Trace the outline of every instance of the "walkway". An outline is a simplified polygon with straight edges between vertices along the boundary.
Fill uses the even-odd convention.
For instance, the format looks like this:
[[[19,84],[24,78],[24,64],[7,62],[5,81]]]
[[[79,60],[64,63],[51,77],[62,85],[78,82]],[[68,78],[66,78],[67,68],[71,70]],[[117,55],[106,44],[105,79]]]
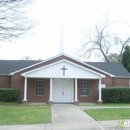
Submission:
[[[67,129],[69,129],[70,126],[71,128],[72,129],[91,129],[89,128],[94,129],[101,128],[102,126],[92,118],[79,108],[78,106],[70,104],[56,104],[52,105],[52,123],[55,124],[68,124],[64,126],[69,128]],[[59,128],[60,129],[64,128],[63,127]]]

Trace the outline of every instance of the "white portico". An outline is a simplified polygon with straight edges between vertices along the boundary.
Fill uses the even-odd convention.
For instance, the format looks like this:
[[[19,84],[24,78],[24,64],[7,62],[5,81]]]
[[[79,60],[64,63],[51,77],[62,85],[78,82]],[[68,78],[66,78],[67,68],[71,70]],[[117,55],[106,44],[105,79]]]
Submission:
[[[78,102],[78,94],[77,83],[77,79],[98,79],[99,81],[99,101],[102,101],[101,96],[101,79],[105,77],[105,76],[92,70],[91,70],[80,65],[65,59],[63,59],[56,62],[43,66],[21,74],[25,78],[24,85],[24,97],[23,101],[28,101],[27,96],[27,86],[28,88],[27,82],[28,78],[49,78],[50,80],[50,87],[49,98],[49,102],[60,103],[73,103]]]

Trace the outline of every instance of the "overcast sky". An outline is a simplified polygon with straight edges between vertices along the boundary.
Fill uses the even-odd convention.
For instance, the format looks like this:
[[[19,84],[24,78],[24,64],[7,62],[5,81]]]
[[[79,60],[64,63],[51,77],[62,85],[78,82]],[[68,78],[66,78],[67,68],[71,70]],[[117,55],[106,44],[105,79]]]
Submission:
[[[128,28],[122,21],[126,21],[130,24],[130,1],[128,0],[36,0],[32,11],[29,15],[39,21],[39,25],[32,31],[36,34],[32,36],[28,36],[22,39],[17,40],[13,42],[3,43],[1,42],[0,44],[2,48],[0,50],[0,59],[10,59],[19,60],[23,58],[25,56],[29,56],[33,58],[34,59],[38,59],[40,58],[45,59],[56,55],[59,54],[60,35],[61,31],[61,23],[63,20],[64,28],[64,43],[65,53],[72,56],[77,57],[77,54],[75,53],[80,46],[85,42],[83,36],[82,31],[84,28],[91,29],[94,24],[99,22],[100,21],[101,21],[103,15],[108,15],[111,21],[119,20],[118,21],[118,23],[114,26],[112,31],[115,31],[118,35],[125,36],[129,34],[130,34],[130,27],[128,30]],[[92,61],[93,59],[94,58],[89,59]]]

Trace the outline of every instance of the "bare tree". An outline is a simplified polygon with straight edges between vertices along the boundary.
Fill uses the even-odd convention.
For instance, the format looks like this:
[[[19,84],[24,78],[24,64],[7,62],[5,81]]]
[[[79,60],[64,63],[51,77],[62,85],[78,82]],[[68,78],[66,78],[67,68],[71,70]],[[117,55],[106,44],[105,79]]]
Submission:
[[[28,56],[25,56],[21,59],[24,60],[34,60],[39,61],[43,61],[43,59],[42,58],[34,59],[32,57]]]
[[[28,56],[25,56],[21,59],[24,60],[33,60],[32,57]]]
[[[33,23],[32,22],[28,20],[27,11],[29,7],[30,4],[32,4],[32,0],[0,0],[0,40],[3,41],[10,40],[14,38],[20,38],[18,37],[22,36],[33,27]]]
[[[118,38],[114,33],[112,34],[111,35],[108,31],[110,26],[116,23],[116,21],[112,22],[109,22],[108,16],[104,18],[106,19],[103,24],[97,24],[95,25],[93,30],[88,32],[90,33],[88,34],[84,34],[86,38],[86,42],[79,51],[81,53],[80,56],[81,57],[85,57],[89,58],[93,55],[100,57],[102,57],[103,61],[108,62],[121,62],[121,58],[125,45],[129,44],[130,42],[130,38],[129,36],[126,40],[122,40],[119,36]]]
[[[120,55],[116,53],[112,53],[107,56],[108,61],[114,63],[118,63],[122,61],[122,54]],[[105,62],[106,62],[106,61],[105,60]]]

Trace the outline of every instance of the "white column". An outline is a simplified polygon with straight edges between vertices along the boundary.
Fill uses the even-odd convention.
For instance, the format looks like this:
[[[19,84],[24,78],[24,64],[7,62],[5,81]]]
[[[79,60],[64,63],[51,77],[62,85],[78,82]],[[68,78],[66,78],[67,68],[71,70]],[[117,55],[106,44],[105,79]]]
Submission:
[[[24,97],[23,101],[27,101],[27,77],[25,77],[24,82]]]
[[[50,78],[50,97],[49,101],[52,101],[52,78]]]
[[[101,96],[102,96],[101,92],[102,94],[101,89],[101,77],[99,80],[99,100],[97,101],[102,101]]]
[[[78,101],[77,94],[78,96],[77,91],[78,93],[77,88],[77,79],[75,79],[75,101]]]

